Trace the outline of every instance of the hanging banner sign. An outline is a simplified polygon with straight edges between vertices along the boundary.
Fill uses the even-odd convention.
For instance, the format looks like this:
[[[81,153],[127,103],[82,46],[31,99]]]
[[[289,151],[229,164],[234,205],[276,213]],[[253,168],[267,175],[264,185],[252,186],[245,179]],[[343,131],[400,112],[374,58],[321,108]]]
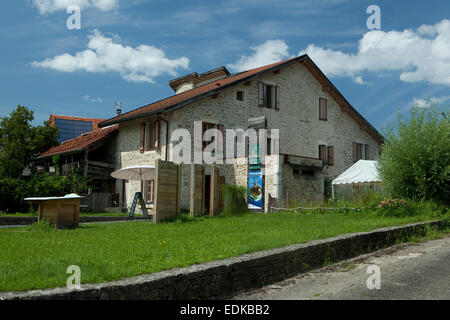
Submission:
[[[248,180],[248,209],[261,210],[263,207],[263,183],[262,170],[256,171],[249,171]]]

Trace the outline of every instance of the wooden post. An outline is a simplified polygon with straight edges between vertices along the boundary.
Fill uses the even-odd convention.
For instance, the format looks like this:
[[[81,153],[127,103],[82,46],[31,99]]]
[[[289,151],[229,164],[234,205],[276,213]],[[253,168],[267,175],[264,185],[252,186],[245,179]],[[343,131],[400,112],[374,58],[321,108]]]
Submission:
[[[88,173],[89,160],[88,159],[89,148],[86,148],[84,154],[84,176],[87,177]]]
[[[204,170],[204,166],[200,164],[191,164],[190,199],[190,215],[193,216],[197,213],[201,213],[203,211],[204,197],[204,188],[203,190],[205,177]]]
[[[210,177],[211,175],[210,192],[210,210],[209,214],[211,217],[215,215],[217,213],[218,209],[218,194],[219,174],[218,169],[215,165],[211,165],[211,170]]]

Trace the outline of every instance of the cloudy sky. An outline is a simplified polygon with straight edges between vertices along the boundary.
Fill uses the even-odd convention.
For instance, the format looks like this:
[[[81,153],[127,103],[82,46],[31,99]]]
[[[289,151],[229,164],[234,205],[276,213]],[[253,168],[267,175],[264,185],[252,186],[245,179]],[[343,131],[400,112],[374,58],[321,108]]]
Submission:
[[[52,114],[108,118],[114,115],[114,101],[121,101],[125,112],[173,94],[167,82],[178,76],[196,71],[200,73],[224,65],[234,73],[306,53],[310,56],[356,109],[381,131],[388,121],[394,120],[397,110],[406,113],[414,103],[424,108],[429,103],[450,103],[450,1],[367,0],[225,0],[160,1],[152,0],[1,0],[0,11],[0,117],[8,115],[18,104],[28,106],[36,112],[36,123],[40,123]],[[69,5],[78,5],[81,9],[81,29],[68,30],[66,21],[70,16],[66,10]],[[378,5],[381,10],[381,30],[369,30],[366,21],[370,15],[366,11],[370,5]]]

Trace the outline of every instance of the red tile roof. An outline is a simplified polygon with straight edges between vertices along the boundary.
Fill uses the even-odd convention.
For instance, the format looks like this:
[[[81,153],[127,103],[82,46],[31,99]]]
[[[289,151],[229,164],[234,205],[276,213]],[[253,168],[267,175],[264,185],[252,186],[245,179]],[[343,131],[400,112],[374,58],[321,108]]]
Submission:
[[[106,119],[93,118],[75,117],[69,116],[55,115],[51,114],[50,117],[50,124],[51,126],[55,126],[55,120],[58,119],[68,120],[83,121],[87,121],[92,122],[92,126],[93,130],[99,130],[99,123],[100,123],[106,120]]]
[[[70,153],[74,153],[79,152],[96,143],[99,142],[108,137],[119,128],[118,124],[113,126],[100,129],[96,130],[82,135],[76,138],[66,141],[59,145],[51,148],[45,152],[40,155],[39,158],[46,158],[58,154]]]
[[[227,88],[242,82],[247,82],[262,74],[278,70],[284,67],[298,62],[303,63],[305,66],[323,87],[337,102],[341,107],[343,111],[348,113],[353,119],[359,123],[362,129],[367,131],[374,139],[380,143],[384,142],[384,137],[353,107],[307,55],[306,54],[301,56],[253,69],[226,77],[167,98],[147,105],[104,121],[99,124],[100,127],[108,126],[122,122],[140,118],[163,112],[167,112],[190,104],[201,99],[214,95]]]
[[[145,116],[180,105],[190,104],[194,98],[196,100],[206,97],[204,96],[210,96],[223,89],[238,82],[247,80],[253,76],[264,71],[268,71],[281,65],[297,60],[305,56],[302,56],[268,65],[229,76],[224,78],[201,86],[150,104],[107,120],[99,124],[100,127],[109,125]]]

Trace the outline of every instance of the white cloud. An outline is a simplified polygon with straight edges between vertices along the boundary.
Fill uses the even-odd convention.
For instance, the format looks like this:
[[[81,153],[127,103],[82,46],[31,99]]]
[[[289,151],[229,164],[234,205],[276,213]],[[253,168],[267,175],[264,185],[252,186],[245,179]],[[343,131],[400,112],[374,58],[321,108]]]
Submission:
[[[450,101],[450,96],[442,96],[440,97],[433,97],[425,99],[423,98],[414,98],[410,103],[410,105],[419,107],[420,108],[427,108],[431,106],[432,105],[439,105],[444,103],[448,101]]]
[[[118,72],[126,80],[132,82],[145,82],[152,83],[154,77],[164,74],[177,75],[176,70],[180,68],[187,69],[189,65],[189,59],[185,57],[181,57],[173,60],[166,58],[165,53],[160,49],[153,46],[145,45],[140,45],[135,48],[114,42],[112,38],[107,37],[96,30],[89,37],[88,49],[77,53],[73,55],[66,53],[39,62],[35,61],[30,64],[36,67],[46,68],[64,72],[70,72],[83,71],[96,73],[113,72]]]
[[[66,10],[68,6],[73,5],[77,5],[82,9],[93,8],[98,9],[102,11],[108,11],[113,10],[117,8],[119,4],[119,0],[31,0],[33,5],[38,9],[41,14],[52,13],[61,10]]]
[[[289,56],[287,44],[281,40],[269,40],[261,45],[254,47],[250,48],[255,52],[249,56],[242,56],[236,63],[227,65],[229,68],[235,71],[243,71],[273,63],[286,59]]]
[[[349,77],[358,82],[362,72],[374,72],[397,71],[401,72],[400,79],[405,82],[428,82],[438,84],[450,85],[450,20],[444,20],[434,25],[423,25],[416,30],[392,31],[385,32],[378,30],[367,32],[359,42],[359,48],[357,54],[350,54],[330,49],[324,49],[313,44],[309,45],[305,50],[299,52],[299,55],[307,53],[326,75],[337,77]]]
[[[101,97],[95,98],[90,97],[89,95],[86,95],[82,98],[86,101],[88,101],[94,103],[99,103],[103,102],[103,99]]]

